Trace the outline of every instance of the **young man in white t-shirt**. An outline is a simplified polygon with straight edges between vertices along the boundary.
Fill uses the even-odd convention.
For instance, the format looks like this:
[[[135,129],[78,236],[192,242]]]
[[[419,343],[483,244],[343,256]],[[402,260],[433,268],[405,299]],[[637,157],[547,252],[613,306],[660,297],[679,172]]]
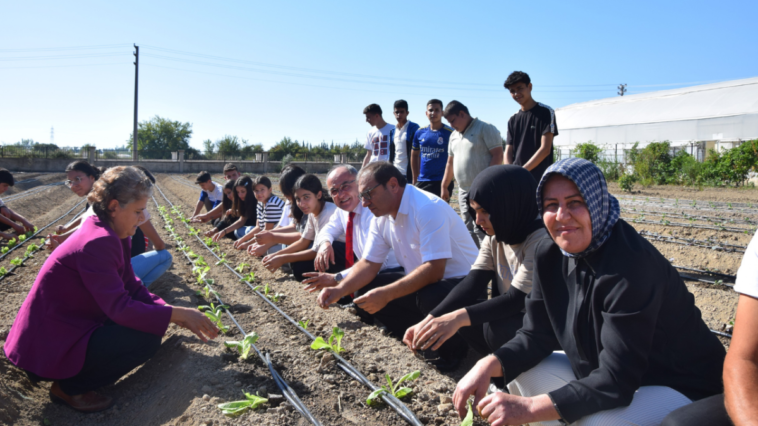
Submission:
[[[222,186],[212,180],[210,173],[206,171],[201,171],[197,177],[195,183],[199,185],[202,189],[201,194],[192,217],[197,216],[200,212],[204,205],[208,213],[221,203],[224,195]]]
[[[382,161],[390,161],[391,155],[391,151],[393,151],[391,134],[396,126],[386,123],[382,116],[382,108],[377,104],[371,104],[365,108],[363,112],[366,117],[366,122],[373,127],[368,134],[365,146],[367,152],[363,162],[363,168],[371,162]]]

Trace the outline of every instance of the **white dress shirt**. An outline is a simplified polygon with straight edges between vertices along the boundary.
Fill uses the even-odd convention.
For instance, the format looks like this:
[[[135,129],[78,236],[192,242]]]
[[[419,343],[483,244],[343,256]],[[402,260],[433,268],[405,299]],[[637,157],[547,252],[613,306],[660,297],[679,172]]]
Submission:
[[[353,251],[356,257],[356,260],[365,257],[365,248],[372,222],[376,219],[369,209],[364,207],[360,202],[353,211],[355,214],[353,221]],[[337,208],[326,225],[320,230],[316,239],[320,244],[324,242],[344,241],[350,212]],[[388,269],[400,267],[391,249],[388,254],[381,260],[375,263],[383,263],[382,269]],[[343,278],[347,277],[352,267],[341,272]]]
[[[400,170],[404,176],[409,166],[409,154],[406,150],[407,132],[409,125],[409,121],[407,121],[402,127],[396,128],[394,136],[395,151],[394,166]]]
[[[467,276],[477,257],[478,250],[463,221],[447,203],[437,196],[418,189],[411,185],[406,184],[397,216],[394,220],[390,215],[377,218],[371,223],[371,228],[365,250],[364,258],[372,262],[381,263],[392,249],[398,262],[408,274],[426,262],[439,259],[447,259],[443,279]]]

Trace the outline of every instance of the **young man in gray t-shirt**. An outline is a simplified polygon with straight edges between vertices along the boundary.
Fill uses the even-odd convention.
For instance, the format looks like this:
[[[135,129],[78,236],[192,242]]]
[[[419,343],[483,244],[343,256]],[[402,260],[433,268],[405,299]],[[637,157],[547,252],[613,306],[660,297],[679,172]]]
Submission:
[[[446,188],[454,177],[459,187],[458,199],[461,215],[478,248],[486,235],[474,225],[475,219],[469,215],[466,201],[469,188],[475,177],[488,166],[503,164],[503,143],[499,130],[493,125],[482,121],[477,118],[471,117],[466,106],[455,100],[447,104],[442,114],[455,130],[450,137],[448,152],[448,158],[442,183],[442,198],[447,201],[451,197]]]

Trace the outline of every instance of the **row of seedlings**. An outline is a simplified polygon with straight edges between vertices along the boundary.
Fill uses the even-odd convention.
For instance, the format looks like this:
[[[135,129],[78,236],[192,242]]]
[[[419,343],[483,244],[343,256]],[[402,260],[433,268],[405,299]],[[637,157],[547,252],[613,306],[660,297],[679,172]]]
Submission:
[[[671,227],[678,227],[711,230],[716,231],[736,233],[742,233],[747,235],[751,235],[756,231],[756,227],[742,228],[719,225],[714,226],[710,225],[696,224],[695,223],[671,222],[665,218],[666,214],[662,214],[662,219],[656,221],[645,219],[645,215],[641,215],[633,218],[622,216],[626,221],[637,224],[646,224]]]
[[[195,254],[176,231],[174,227],[174,222],[168,214],[165,207],[159,205],[153,196],[154,203],[165,223],[165,228],[174,240],[177,246],[177,250],[183,253],[192,266],[192,272],[198,284],[203,285],[203,289],[197,291],[196,295],[210,302],[212,294],[218,304],[211,303],[197,307],[225,334],[229,329],[222,323],[222,313],[226,314],[239,330],[243,337],[241,341],[225,341],[224,346],[236,350],[241,360],[247,360],[253,350],[268,368],[276,384],[293,407],[311,424],[320,426],[321,424],[304,405],[294,391],[274,368],[269,354],[263,354],[255,345],[259,337],[257,333],[247,333],[229,310],[229,306],[223,302],[218,292],[213,289],[214,281],[207,277],[210,267],[202,256]],[[237,416],[250,409],[256,409],[269,400],[265,398],[242,391],[247,399],[243,400],[219,404],[218,408],[227,416]]]
[[[723,212],[724,210],[731,211],[742,211],[755,213],[756,204],[749,202],[745,203],[735,202],[719,202],[700,200],[673,199],[658,197],[660,198],[641,197],[616,195],[620,203],[630,205],[650,205],[660,207],[666,207],[683,208],[702,211],[714,211]]]
[[[718,251],[741,253],[745,253],[746,246],[720,242],[709,238],[702,240],[691,238],[687,238],[676,236],[668,236],[658,233],[645,230],[638,230],[639,234],[649,240],[655,242],[662,242],[682,245],[703,248]]]
[[[707,222],[713,225],[728,225],[743,224],[754,225],[758,222],[756,219],[749,216],[745,216],[737,219],[724,217],[720,215],[715,216],[697,215],[691,215],[682,210],[680,213],[667,211],[657,211],[634,208],[622,208],[619,210],[623,213],[627,213],[632,214],[636,213],[644,215],[648,214],[652,216],[660,216],[664,219],[667,217],[679,218],[688,220],[691,224],[697,221],[703,222]]]
[[[33,240],[33,238],[45,229],[59,221],[70,213],[82,203],[80,202],[66,213],[39,230],[35,227],[34,231],[30,231],[15,238],[8,241],[8,245],[3,247],[0,251],[2,251],[2,256],[0,256],[0,261],[13,251]],[[44,248],[45,242],[45,238],[40,238],[38,244],[32,243],[26,247],[23,257],[15,257],[9,263],[13,266],[9,269],[5,268],[4,266],[0,267],[0,282],[12,273],[18,268],[24,265],[25,262],[31,258],[33,258],[35,253]],[[80,215],[85,211],[84,210],[78,214]]]
[[[371,406],[376,405],[380,400],[397,412],[403,419],[415,426],[423,425],[411,410],[401,402],[398,398],[410,395],[411,389],[406,387],[402,387],[401,384],[410,380],[415,380],[420,376],[420,372],[416,371],[403,376],[396,383],[386,374],[387,386],[378,386],[373,383],[351,364],[340,355],[345,350],[341,346],[341,341],[345,333],[337,327],[333,327],[332,334],[328,340],[313,335],[307,329],[308,323],[303,321],[297,322],[288,315],[277,305],[280,295],[272,292],[267,284],[263,287],[253,284],[254,276],[253,272],[245,276],[241,275],[244,265],[240,265],[235,269],[225,261],[226,253],[221,252],[219,246],[211,240],[206,241],[199,236],[200,231],[190,226],[189,221],[181,211],[180,206],[173,205],[157,184],[156,187],[166,201],[172,207],[171,211],[175,214],[178,219],[188,227],[190,235],[195,236],[200,243],[218,260],[218,264],[225,266],[231,271],[257,295],[312,341],[311,348],[317,350],[325,350],[331,352],[337,362],[337,366],[349,376],[371,389],[371,393],[367,399],[367,404]]]

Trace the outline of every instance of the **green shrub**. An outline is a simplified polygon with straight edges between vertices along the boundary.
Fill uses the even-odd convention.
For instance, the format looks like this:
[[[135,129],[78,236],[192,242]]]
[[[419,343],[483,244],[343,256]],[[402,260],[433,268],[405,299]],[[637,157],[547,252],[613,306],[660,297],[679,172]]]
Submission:
[[[602,148],[596,145],[591,141],[587,141],[589,142],[577,144],[571,151],[572,156],[579,158],[582,158],[596,164],[600,161],[600,155],[602,151]]]
[[[634,185],[637,181],[637,177],[633,174],[623,174],[618,181],[619,185],[623,191],[628,192],[632,192]]]
[[[658,184],[665,184],[671,175],[671,166],[670,143],[667,141],[663,142],[655,142],[648,145],[639,152],[634,163],[634,170],[641,183],[648,185],[653,183]]]

